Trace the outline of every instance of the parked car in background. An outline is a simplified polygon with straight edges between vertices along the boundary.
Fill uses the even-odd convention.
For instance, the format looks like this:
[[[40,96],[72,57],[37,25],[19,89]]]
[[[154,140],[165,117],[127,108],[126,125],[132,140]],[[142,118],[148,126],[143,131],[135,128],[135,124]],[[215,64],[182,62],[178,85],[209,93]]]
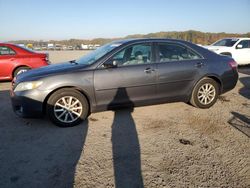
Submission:
[[[73,46],[67,46],[67,50],[74,50]]]
[[[41,47],[39,46],[34,46],[33,49],[35,51],[40,51],[41,49]]]
[[[47,50],[47,48],[48,50],[47,45],[42,45],[41,50]]]
[[[47,46],[47,50],[55,50],[55,45],[52,43],[48,43]]]
[[[218,41],[209,46],[204,46],[207,48],[212,51],[213,51],[218,54],[225,55],[232,57],[239,65],[243,65],[250,64],[250,38],[226,38]]]
[[[137,106],[178,101],[189,102],[195,106],[201,108],[208,108],[215,104],[218,96],[234,88],[238,79],[237,64],[231,57],[218,55],[204,48],[188,42],[179,40],[163,39],[126,39],[128,40],[117,41],[107,44],[88,54],[77,60],[59,64],[52,65],[38,69],[29,71],[17,76],[13,83],[13,87],[11,91],[11,98],[14,111],[21,117],[29,117],[40,116],[46,113],[53,122],[59,126],[66,127],[77,125],[83,120],[92,112],[106,110],[123,106]]]
[[[30,69],[37,68],[48,65],[48,55],[43,53],[37,53],[31,50],[21,47],[17,45],[4,43],[0,43],[0,80],[11,80],[17,75]]]
[[[62,50],[63,48],[64,47],[60,44],[55,44],[55,50]]]
[[[89,49],[88,45],[84,44],[81,44],[81,49],[84,50],[88,50]]]

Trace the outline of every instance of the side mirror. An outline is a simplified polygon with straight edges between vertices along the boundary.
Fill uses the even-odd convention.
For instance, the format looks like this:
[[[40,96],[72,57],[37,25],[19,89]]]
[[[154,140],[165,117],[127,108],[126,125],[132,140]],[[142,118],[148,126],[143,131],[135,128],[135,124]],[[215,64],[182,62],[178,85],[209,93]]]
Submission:
[[[117,61],[115,60],[112,60],[108,61],[103,64],[104,68],[113,68],[117,67]]]
[[[243,45],[241,44],[239,44],[235,47],[238,49],[242,49],[243,47]]]

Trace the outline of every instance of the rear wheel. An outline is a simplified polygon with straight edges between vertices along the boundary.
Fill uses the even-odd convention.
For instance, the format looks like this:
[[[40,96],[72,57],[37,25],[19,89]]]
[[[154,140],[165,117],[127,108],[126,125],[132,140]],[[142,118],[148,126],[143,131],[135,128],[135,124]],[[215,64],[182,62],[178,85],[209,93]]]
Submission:
[[[214,105],[217,100],[219,92],[219,88],[218,83],[214,80],[210,78],[204,78],[197,83],[193,90],[190,102],[193,106],[200,108],[209,108]]]
[[[62,127],[71,127],[79,124],[88,117],[89,107],[87,100],[86,99],[79,91],[71,89],[60,89],[51,95],[47,103],[47,113],[52,122],[56,124],[57,126]]]
[[[27,71],[31,68],[27,67],[20,67],[18,68],[14,71],[14,72],[13,76],[16,77],[17,75]]]

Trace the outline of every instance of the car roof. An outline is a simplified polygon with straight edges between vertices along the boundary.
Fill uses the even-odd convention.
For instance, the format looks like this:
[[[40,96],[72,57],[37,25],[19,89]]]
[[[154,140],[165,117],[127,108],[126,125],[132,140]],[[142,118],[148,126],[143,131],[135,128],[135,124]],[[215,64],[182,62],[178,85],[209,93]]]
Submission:
[[[0,43],[0,45],[4,45],[9,46],[10,45],[11,46],[16,44],[6,43]]]
[[[113,43],[120,43],[135,42],[139,42],[150,41],[154,42],[155,41],[160,41],[162,40],[172,42],[188,42],[186,41],[177,39],[163,38],[129,38],[127,39],[122,39],[113,41]]]
[[[148,42],[176,42],[188,44],[186,43],[192,43],[187,41],[177,39],[163,38],[131,38],[133,39],[129,38],[131,39],[124,39],[112,41],[110,44],[118,45],[122,45],[131,43]]]
[[[7,46],[17,48],[21,48],[22,50],[22,47],[17,44],[11,43],[0,43],[0,45],[5,46]]]
[[[231,39],[244,40],[250,40],[250,38],[246,37],[227,37],[229,38],[224,38],[220,40],[227,39]]]

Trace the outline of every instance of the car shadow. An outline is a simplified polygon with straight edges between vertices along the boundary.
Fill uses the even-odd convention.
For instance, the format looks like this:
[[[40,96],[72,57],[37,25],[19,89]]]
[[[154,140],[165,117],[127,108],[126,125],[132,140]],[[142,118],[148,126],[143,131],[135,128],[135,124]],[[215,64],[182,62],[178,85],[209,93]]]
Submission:
[[[250,137],[250,116],[249,116],[245,114],[241,114],[237,112],[231,112],[233,116],[228,122],[229,124],[247,136]]]
[[[112,143],[113,159],[113,163],[115,179],[115,186],[120,188],[125,187],[144,187],[142,175],[141,170],[141,165],[140,146],[136,126],[131,113],[133,112],[133,104],[130,100],[125,88],[118,88],[117,92],[112,102],[110,103],[109,108],[114,109],[114,118],[112,126]],[[127,104],[128,108],[118,109],[114,107],[115,103],[121,99],[124,100],[129,101]]]
[[[238,68],[238,72],[245,74],[250,75],[250,65],[242,65],[244,66],[239,66]]]
[[[239,78],[239,80],[243,85],[243,87],[239,90],[239,94],[248,99],[250,99],[250,78],[249,76],[247,77],[243,77]]]
[[[9,95],[9,91],[0,91],[0,144],[0,187],[60,187],[74,187],[75,168],[83,151],[87,133],[88,131],[88,121],[85,121],[82,125],[70,128],[59,128],[55,126],[48,121],[43,119],[25,119],[17,117],[12,110]]]

